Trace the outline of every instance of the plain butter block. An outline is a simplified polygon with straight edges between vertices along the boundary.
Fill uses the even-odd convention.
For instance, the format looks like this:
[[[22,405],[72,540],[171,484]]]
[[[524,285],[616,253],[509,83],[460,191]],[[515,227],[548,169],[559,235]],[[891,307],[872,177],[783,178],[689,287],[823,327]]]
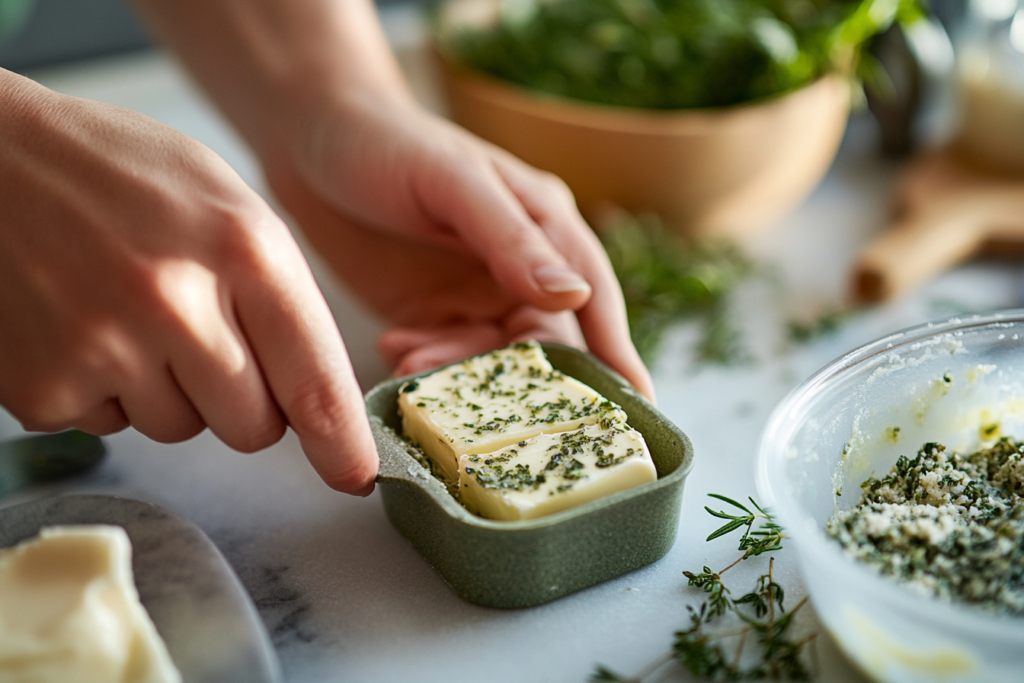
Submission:
[[[44,527],[39,536],[0,552],[0,683],[181,683],[181,678],[153,624],[139,600],[133,578],[130,540],[123,529],[115,525]]]

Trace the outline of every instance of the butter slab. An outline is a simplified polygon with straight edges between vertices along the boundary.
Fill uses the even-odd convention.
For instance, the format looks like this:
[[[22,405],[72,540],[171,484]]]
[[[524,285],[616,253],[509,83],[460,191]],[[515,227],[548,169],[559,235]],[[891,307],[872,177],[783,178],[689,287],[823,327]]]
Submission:
[[[553,514],[657,479],[657,472],[642,436],[625,423],[625,415],[621,414],[596,424],[584,425],[572,431],[539,435],[493,453],[461,456],[459,460],[459,489],[462,502],[469,510],[489,519],[502,520],[526,520]]]
[[[464,455],[490,453],[545,432],[573,430],[584,424],[593,424],[612,413],[621,412],[617,406],[586,385],[553,369],[537,342],[524,342],[470,359],[404,385],[400,389],[398,402],[404,433],[427,454],[445,478],[452,482],[458,481],[459,458]]]
[[[181,683],[181,677],[136,592],[132,571],[130,539],[122,528],[113,525],[45,527],[39,536],[9,549],[0,550],[0,683]]]

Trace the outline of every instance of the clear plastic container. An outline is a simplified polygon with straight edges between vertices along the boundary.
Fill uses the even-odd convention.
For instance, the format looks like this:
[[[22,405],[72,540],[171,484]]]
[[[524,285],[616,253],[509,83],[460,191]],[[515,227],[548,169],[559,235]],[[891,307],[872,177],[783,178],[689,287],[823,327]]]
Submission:
[[[925,442],[936,441],[963,452],[980,445],[982,429],[998,425],[1002,434],[1024,439],[1024,309],[919,326],[870,343],[832,362],[791,392],[770,416],[761,441],[756,467],[758,492],[790,534],[812,599],[820,617],[847,655],[867,674],[880,681],[1016,683],[1024,679],[1024,618],[1008,617],[922,595],[846,555],[823,529],[836,510],[852,508],[860,499],[860,483],[874,473],[884,475],[902,453],[912,457]]]

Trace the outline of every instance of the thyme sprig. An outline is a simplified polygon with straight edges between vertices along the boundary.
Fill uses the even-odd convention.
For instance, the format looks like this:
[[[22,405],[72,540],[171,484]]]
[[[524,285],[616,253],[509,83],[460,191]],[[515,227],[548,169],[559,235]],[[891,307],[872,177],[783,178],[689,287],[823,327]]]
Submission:
[[[634,677],[625,677],[603,666],[598,666],[589,680],[596,682],[615,683],[641,683],[672,661],[678,662],[693,675],[716,681],[755,680],[809,680],[810,673],[802,658],[803,647],[815,637],[813,633],[798,639],[791,634],[795,616],[807,602],[806,596],[787,612],[784,605],[786,591],[774,578],[774,557],[770,557],[766,573],[758,577],[752,590],[734,599],[730,590],[722,581],[722,575],[745,560],[781,549],[785,533],[770,513],[752,498],[748,498],[753,509],[731,498],[718,494],[708,494],[740,511],[736,513],[705,507],[706,512],[727,522],[710,534],[706,540],[711,541],[742,529],[737,549],[742,552],[738,559],[717,572],[705,565],[699,573],[684,571],[689,586],[699,588],[709,595],[699,607],[687,605],[691,627],[676,632],[671,652],[652,663]],[[736,628],[713,630],[708,628],[714,621],[732,614],[740,623]],[[751,650],[751,643],[758,649],[753,664],[744,664],[744,655]]]
[[[750,497],[748,499],[758,513],[753,512],[743,505],[732,499],[722,495],[713,493],[708,495],[731,505],[743,511],[747,515],[734,515],[726,512],[713,510],[705,505],[705,510],[713,516],[731,521],[712,533],[706,540],[711,541],[742,527],[746,528],[740,540],[738,549],[744,551],[744,555],[735,564],[746,558],[781,549],[781,544],[784,534],[782,527],[775,522],[773,517]],[[754,523],[759,520],[763,520],[757,530],[753,528]]]

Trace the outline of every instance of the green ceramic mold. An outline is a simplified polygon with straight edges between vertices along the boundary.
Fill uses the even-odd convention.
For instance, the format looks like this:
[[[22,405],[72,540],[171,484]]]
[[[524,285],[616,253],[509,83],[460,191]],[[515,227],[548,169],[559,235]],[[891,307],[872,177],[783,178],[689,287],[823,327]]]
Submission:
[[[554,368],[587,384],[620,405],[628,415],[628,423],[644,435],[658,473],[659,480],[540,519],[514,522],[485,520],[468,512],[409,454],[409,447],[398,435],[400,420],[397,411],[398,388],[411,377],[391,379],[372,389],[365,399],[381,462],[378,481],[387,515],[394,526],[462,598],[487,607],[520,608],[542,604],[650,564],[667,554],[675,541],[685,480],[694,462],[690,439],[620,377],[593,356],[559,343],[541,344]]]

